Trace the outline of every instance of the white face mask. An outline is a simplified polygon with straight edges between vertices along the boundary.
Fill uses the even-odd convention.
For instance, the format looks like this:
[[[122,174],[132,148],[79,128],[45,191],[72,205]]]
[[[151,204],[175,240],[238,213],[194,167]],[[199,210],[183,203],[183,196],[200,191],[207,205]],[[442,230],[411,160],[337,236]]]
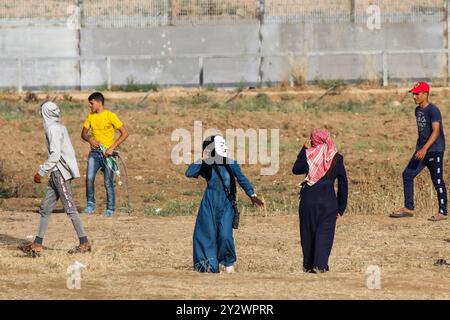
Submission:
[[[227,157],[227,150],[228,148],[226,144],[225,139],[221,136],[217,136],[214,138],[215,148],[216,154],[222,157]]]

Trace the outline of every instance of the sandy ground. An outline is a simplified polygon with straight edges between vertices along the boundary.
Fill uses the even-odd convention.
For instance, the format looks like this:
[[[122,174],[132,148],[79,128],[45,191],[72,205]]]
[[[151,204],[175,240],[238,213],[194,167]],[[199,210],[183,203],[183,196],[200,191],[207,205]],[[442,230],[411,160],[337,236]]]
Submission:
[[[28,258],[15,248],[34,234],[38,218],[38,213],[0,211],[0,298],[5,299],[258,299],[450,299],[450,266],[434,266],[434,261],[440,258],[449,258],[449,243],[444,240],[450,236],[447,222],[441,223],[429,222],[422,216],[405,220],[394,220],[381,216],[348,216],[339,221],[336,233],[335,244],[330,260],[331,272],[319,275],[303,273],[301,269],[301,257],[298,232],[298,218],[296,214],[274,217],[243,217],[241,227],[235,234],[238,259],[236,274],[200,274],[192,271],[192,232],[196,217],[130,217],[125,214],[112,218],[106,218],[99,215],[82,217],[94,245],[92,253],[72,256],[66,253],[77,241],[68,218],[63,214],[55,213],[49,229],[44,253],[38,258]],[[76,261],[82,263],[87,267],[81,270],[81,289],[67,289],[67,268]],[[369,290],[367,286],[367,268],[371,265],[379,266],[381,271],[381,290]]]
[[[34,237],[39,217],[37,211],[45,186],[32,184],[32,178],[38,166],[46,157],[42,124],[37,113],[38,101],[23,105],[23,111],[14,110],[20,103],[18,96],[6,95],[0,97],[1,107],[0,133],[5,140],[0,157],[7,183],[18,183],[21,187],[21,198],[0,199],[0,298],[7,299],[450,299],[450,266],[434,266],[436,259],[450,260],[450,221],[438,223],[427,222],[427,217],[436,212],[436,198],[427,172],[416,179],[416,204],[419,214],[413,219],[391,220],[386,215],[402,204],[401,172],[411,156],[417,134],[411,101],[406,88],[377,89],[349,88],[342,93],[325,97],[312,110],[302,107],[306,100],[312,101],[324,94],[324,90],[287,91],[263,90],[271,99],[269,106],[255,104],[257,91],[245,90],[234,105],[225,103],[237,92],[221,90],[216,92],[174,88],[150,94],[139,109],[136,105],[146,94],[107,92],[107,99],[132,134],[120,149],[128,168],[131,197],[134,210],[129,216],[123,209],[125,198],[123,186],[117,188],[117,216],[108,219],[100,215],[105,202],[101,173],[96,181],[98,210],[94,216],[81,216],[95,248],[91,254],[71,256],[66,252],[78,243],[66,214],[55,213],[45,239],[46,250],[40,258],[25,257],[16,247]],[[196,212],[204,187],[204,181],[185,178],[186,165],[174,165],[169,157],[175,143],[169,139],[173,130],[180,128],[191,130],[195,120],[202,120],[205,128],[280,128],[280,169],[275,176],[259,176],[260,165],[242,165],[243,172],[249,177],[257,192],[265,198],[268,208],[266,212],[248,209],[248,201],[240,191],[240,205],[245,207],[241,227],[235,234],[238,259],[236,274],[199,274],[192,271],[192,236]],[[292,175],[291,168],[300,147],[313,126],[323,126],[331,131],[340,151],[344,154],[349,180],[349,203],[346,215],[338,224],[335,243],[330,260],[331,272],[321,275],[303,274],[298,225],[298,185],[302,177]],[[77,204],[82,210],[84,203],[84,177],[88,147],[79,136],[87,111],[86,104],[71,106],[66,99],[85,100],[88,92],[66,94],[40,93],[39,98],[58,95],[57,102],[63,104],[63,121],[70,133],[82,175],[73,185]],[[434,89],[433,101],[443,110],[445,132],[450,132],[450,90]],[[67,289],[67,270],[76,260],[85,265],[81,272],[81,290]],[[381,267],[381,290],[367,289],[367,268],[372,265]],[[155,215],[155,208],[164,208],[165,216]],[[445,180],[450,182],[450,170],[444,169]],[[445,157],[445,169],[450,165],[450,157]]]

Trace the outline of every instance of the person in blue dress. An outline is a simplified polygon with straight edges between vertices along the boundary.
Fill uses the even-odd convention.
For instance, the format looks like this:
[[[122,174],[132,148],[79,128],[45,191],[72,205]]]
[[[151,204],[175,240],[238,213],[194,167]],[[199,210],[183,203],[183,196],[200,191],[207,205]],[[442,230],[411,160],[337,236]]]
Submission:
[[[338,153],[327,130],[323,129],[314,129],[311,134],[311,138],[305,144],[300,151],[292,169],[294,175],[307,174],[306,178],[302,184],[300,195],[299,215],[300,219],[300,236],[303,255],[303,271],[311,273],[321,273],[329,271],[328,261],[332,249],[337,219],[344,214],[347,205],[348,185],[343,156]],[[338,191],[336,196],[334,186],[336,178],[338,182]]]
[[[203,143],[203,159],[196,161],[189,166],[185,174],[188,177],[195,178],[202,177],[208,182],[200,205],[196,221],[193,238],[193,256],[194,270],[200,272],[219,273],[219,265],[223,265],[228,273],[234,273],[234,265],[237,260],[233,236],[233,220],[236,214],[229,195],[236,194],[236,188],[235,178],[254,205],[264,206],[264,204],[256,195],[250,182],[241,171],[239,164],[234,160],[227,157],[227,148],[225,140],[221,135],[207,137]],[[226,191],[225,186],[229,192]]]

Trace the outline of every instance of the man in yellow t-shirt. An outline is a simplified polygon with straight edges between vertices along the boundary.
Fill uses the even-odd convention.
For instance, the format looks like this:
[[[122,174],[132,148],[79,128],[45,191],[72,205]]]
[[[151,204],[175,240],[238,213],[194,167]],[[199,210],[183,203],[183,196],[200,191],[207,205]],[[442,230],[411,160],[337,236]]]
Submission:
[[[106,164],[104,157],[112,156],[114,151],[129,135],[117,115],[104,107],[104,97],[100,92],[96,92],[90,95],[88,99],[91,111],[84,124],[81,135],[82,139],[88,142],[91,146],[91,150],[88,157],[86,175],[86,192],[87,206],[83,213],[90,214],[95,210],[95,193],[94,184],[97,171],[101,168],[104,173],[104,182],[107,198],[107,207],[105,211],[105,216],[113,216],[115,208],[114,177],[114,173]],[[118,139],[114,141],[115,130],[119,130],[120,134]],[[103,155],[101,149],[102,145],[106,150]],[[91,129],[92,136],[87,135]]]

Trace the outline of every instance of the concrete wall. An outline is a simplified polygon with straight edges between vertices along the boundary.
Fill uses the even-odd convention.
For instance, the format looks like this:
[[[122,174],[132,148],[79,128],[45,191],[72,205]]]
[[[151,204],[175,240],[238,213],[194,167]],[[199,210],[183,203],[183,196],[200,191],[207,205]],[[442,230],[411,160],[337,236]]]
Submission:
[[[112,62],[112,83],[117,84],[125,84],[132,80],[137,83],[153,83],[179,85],[198,85],[199,81],[199,64],[198,59],[186,58],[179,58],[175,59],[169,58],[157,58],[159,59],[147,60],[114,59]]]
[[[47,57],[76,56],[78,51],[78,40],[77,31],[62,27],[22,27],[18,28],[0,28],[0,56],[41,57]]]
[[[19,81],[18,74],[18,68],[17,61],[14,59],[0,59],[0,68],[1,72],[0,81],[0,88],[17,88],[17,85]]]
[[[265,60],[263,81],[276,81],[281,78],[287,78],[290,71],[299,72],[298,68],[304,70],[306,80],[311,81],[317,78],[326,79],[340,79],[349,80],[370,79],[381,76],[383,69],[381,56],[365,55],[367,56],[353,54],[305,57],[310,52],[337,51],[402,50],[445,49],[445,27],[443,22],[434,24],[397,24],[383,25],[381,29],[372,31],[363,26],[348,24],[331,25],[327,24],[304,24],[266,25],[262,26],[263,44],[263,52],[267,55],[275,55],[285,52],[294,52],[303,53],[305,56],[296,56],[289,58],[270,58]],[[421,77],[436,78],[444,77],[447,68],[445,55],[417,54],[390,55],[388,59],[389,76],[394,79],[423,78]]]
[[[444,23],[410,24],[385,24],[380,30],[370,31],[363,25],[345,24],[264,24],[261,28],[257,22],[248,24],[184,26],[171,27],[103,29],[97,28],[83,28],[80,32],[60,26],[36,27],[0,27],[0,67],[2,71],[0,87],[16,87],[20,80],[25,89],[43,86],[56,86],[60,88],[90,88],[107,84],[109,76],[112,85],[122,85],[131,80],[140,83],[157,83],[163,85],[198,85],[202,78],[204,85],[235,85],[240,83],[275,82],[288,80],[302,74],[309,82],[317,78],[355,80],[376,78],[382,76],[383,66],[381,55],[358,55],[354,54],[330,55],[310,55],[318,51],[394,50],[445,49],[446,32]],[[390,79],[445,78],[447,70],[447,58],[445,54],[397,54],[388,56],[389,75]],[[18,77],[18,64],[15,58],[24,58],[22,65],[22,76]],[[80,51],[82,60],[80,64],[76,59],[59,59],[55,57],[77,57]],[[109,73],[106,56],[111,56]],[[144,56],[150,59],[143,59],[137,56]],[[136,56],[130,59],[123,56]]]
[[[394,80],[407,79],[420,79],[427,78],[431,79],[436,78],[442,78],[446,74],[447,64],[447,54],[396,54],[388,58],[388,62],[390,66],[389,77]]]
[[[26,58],[22,63],[21,82],[24,88],[37,88],[44,86],[63,88],[76,88],[79,83],[79,72],[78,61],[74,59],[56,59],[56,57],[76,57],[78,54],[78,34],[76,30],[71,30],[64,27],[52,27],[30,27],[8,28],[0,28],[0,65],[2,72],[0,79],[0,87],[17,87],[19,81],[18,68],[17,58]],[[8,60],[3,58],[8,56]]]
[[[251,54],[256,55],[259,49],[258,25],[213,26],[157,27],[149,29],[135,29],[131,28],[115,29],[82,29],[81,36],[81,55],[86,56],[109,56],[138,55],[154,56],[152,60],[139,60],[113,59],[111,63],[112,71],[112,84],[125,84],[130,77],[141,83],[149,83],[154,82],[164,85],[198,85],[200,77],[200,63],[199,56],[205,55],[222,56],[231,56]],[[215,59],[209,58],[204,60],[204,68],[205,82],[222,84],[237,83],[243,78],[250,80],[257,79],[254,59],[236,57],[232,59],[220,58]],[[86,71],[82,69],[82,74]]]

